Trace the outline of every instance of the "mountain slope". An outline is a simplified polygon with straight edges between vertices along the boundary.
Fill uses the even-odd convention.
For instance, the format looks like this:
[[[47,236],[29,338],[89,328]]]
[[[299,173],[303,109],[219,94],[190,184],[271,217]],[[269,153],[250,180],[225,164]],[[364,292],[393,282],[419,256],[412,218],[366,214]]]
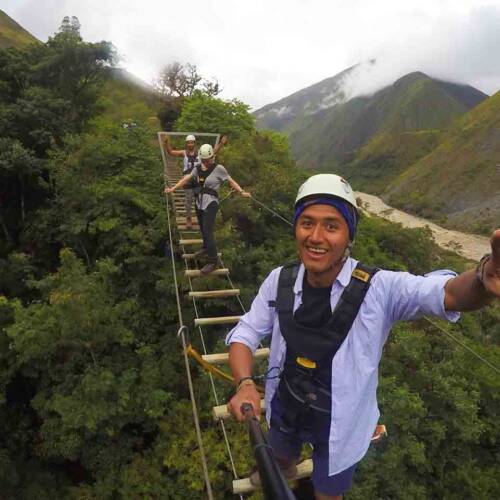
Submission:
[[[394,83],[370,96],[357,97],[336,105],[331,108],[303,118],[290,135],[290,141],[295,158],[305,167],[320,168],[334,167],[348,162],[353,159],[357,150],[378,134],[383,133],[398,134],[411,131],[439,129],[446,127],[456,118],[486,98],[485,94],[471,87],[435,80],[419,71],[405,76]]]
[[[257,127],[261,129],[267,128],[275,130],[288,132],[295,129],[295,122],[306,116],[312,115],[345,100],[345,95],[342,87],[343,81],[351,72],[356,67],[353,66],[332,77],[323,80],[313,85],[303,89],[277,101],[261,108],[254,113],[256,120]]]
[[[100,104],[103,109],[105,115],[111,118],[115,121],[140,120],[152,120],[159,127],[159,123],[157,119],[156,114],[161,105],[161,98],[155,91],[144,82],[124,69],[118,68],[110,68],[108,77],[103,89]]]
[[[38,40],[4,12],[0,9],[0,48],[8,48],[12,47],[21,48],[32,43],[38,42]]]
[[[443,135],[438,147],[415,163],[392,182],[385,192],[383,196],[389,203],[426,217],[432,217],[452,227],[486,233],[498,226],[500,219],[500,91],[488,99],[459,119],[448,132]]]

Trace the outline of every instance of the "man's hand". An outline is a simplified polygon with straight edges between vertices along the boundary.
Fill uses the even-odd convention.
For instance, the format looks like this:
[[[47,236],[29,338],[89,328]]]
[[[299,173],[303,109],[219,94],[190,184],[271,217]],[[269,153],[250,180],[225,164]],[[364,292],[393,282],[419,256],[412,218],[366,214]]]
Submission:
[[[248,403],[252,405],[255,414],[258,419],[260,416],[260,405],[261,397],[254,384],[244,386],[232,397],[227,406],[230,413],[237,418],[238,421],[242,422],[246,419],[241,411],[241,407],[243,403]]]
[[[483,284],[488,293],[500,299],[500,229],[497,229],[493,234],[491,238],[491,250],[492,248],[491,256],[488,261],[484,264],[482,276]]]
[[[167,187],[169,186],[165,187],[164,192],[167,194],[173,193],[174,191],[173,187]]]
[[[241,197],[242,196],[246,198],[251,198],[251,193],[243,190],[241,193]]]

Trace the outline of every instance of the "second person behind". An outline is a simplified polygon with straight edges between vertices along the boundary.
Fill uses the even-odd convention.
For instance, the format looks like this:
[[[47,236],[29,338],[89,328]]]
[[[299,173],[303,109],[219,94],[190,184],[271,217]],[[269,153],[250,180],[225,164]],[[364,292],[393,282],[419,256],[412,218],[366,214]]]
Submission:
[[[185,175],[175,186],[165,188],[165,193],[172,193],[177,189],[184,187],[193,181],[197,187],[195,201],[195,205],[203,240],[203,248],[194,254],[197,257],[206,257],[207,263],[201,270],[201,274],[207,274],[212,272],[216,269],[217,259],[217,252],[216,245],[213,233],[215,224],[215,220],[219,205],[219,189],[223,182],[227,180],[231,187],[237,192],[243,196],[249,198],[251,194],[242,189],[238,183],[230,176],[224,166],[216,163],[214,149],[210,144],[203,144],[199,150],[199,156],[202,163],[187,175]]]

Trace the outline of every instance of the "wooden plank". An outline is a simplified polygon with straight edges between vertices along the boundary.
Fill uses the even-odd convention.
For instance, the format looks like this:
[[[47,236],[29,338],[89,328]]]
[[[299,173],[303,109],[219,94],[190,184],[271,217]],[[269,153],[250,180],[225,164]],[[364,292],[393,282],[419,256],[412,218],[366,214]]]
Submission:
[[[179,223],[186,223],[187,219],[186,217],[182,216],[180,216],[176,214],[176,222]],[[198,224],[197,218],[195,217],[191,217],[191,222],[194,224]]]
[[[207,362],[211,364],[224,364],[228,363],[229,353],[219,353],[215,354],[202,355],[202,358]],[[262,348],[256,350],[254,354],[254,358],[259,359],[265,358],[269,356],[270,348]]]
[[[223,317],[217,317],[199,318],[194,320],[195,327],[198,326],[217,325],[224,324],[237,323],[241,316],[227,316]]]
[[[201,271],[197,269],[195,270],[186,270],[185,272],[185,276],[187,277],[194,278],[206,276],[211,276],[215,275],[218,276],[222,275],[226,275],[230,272],[228,268],[219,268],[208,274],[207,275],[201,274]]]
[[[240,479],[236,480],[233,480],[233,493],[236,495],[246,494],[255,491],[257,488],[251,483],[249,477]],[[297,465],[297,475],[290,481],[292,481],[308,477],[310,477],[312,473],[313,467],[312,459],[306,459]]]
[[[203,244],[203,239],[180,239],[179,242],[180,245],[188,245]]]
[[[186,253],[181,255],[182,258],[188,260],[192,260],[196,258],[194,253]],[[219,251],[219,253],[217,253],[218,258],[219,257],[222,255]]]
[[[178,229],[181,231],[188,232],[199,232],[200,229],[198,225],[193,225],[191,229],[190,229],[185,225],[178,225]]]
[[[213,416],[214,420],[225,419],[232,417],[228,410],[227,404],[223,405],[213,407]],[[265,410],[265,403],[264,399],[261,399],[261,404],[260,404],[262,414]]]
[[[240,289],[227,289],[225,290],[199,291],[189,292],[189,298],[198,298],[200,299],[205,298],[212,298],[223,297],[236,296],[240,294]]]

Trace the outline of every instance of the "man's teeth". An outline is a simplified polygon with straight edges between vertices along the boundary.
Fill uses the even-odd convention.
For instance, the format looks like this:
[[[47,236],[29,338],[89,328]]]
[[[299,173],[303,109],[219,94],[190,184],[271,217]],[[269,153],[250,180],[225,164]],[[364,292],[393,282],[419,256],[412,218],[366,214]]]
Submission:
[[[326,250],[320,248],[308,247],[306,248],[313,253],[321,254],[325,254],[326,252]]]

